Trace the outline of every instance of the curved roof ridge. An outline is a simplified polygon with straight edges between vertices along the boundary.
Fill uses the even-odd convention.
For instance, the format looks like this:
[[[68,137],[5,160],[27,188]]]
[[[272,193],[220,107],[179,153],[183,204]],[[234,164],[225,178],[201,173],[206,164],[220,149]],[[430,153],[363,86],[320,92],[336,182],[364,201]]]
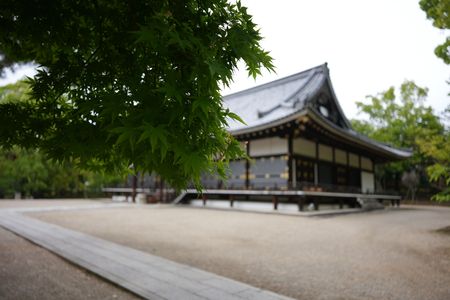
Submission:
[[[326,61],[325,63],[311,68],[279,79],[262,84],[256,86],[251,88],[246,89],[226,95],[221,98],[225,99],[228,98],[232,98],[233,96],[244,95],[242,94],[252,93],[263,89],[268,88],[275,86],[295,80],[303,77],[309,73],[313,71],[315,72],[318,70],[323,70],[324,65],[326,69],[327,64]]]
[[[323,68],[323,73],[325,74],[326,80],[330,90],[331,96],[335,101],[336,106],[339,113],[342,117],[345,124],[347,128],[351,129],[352,127],[350,122],[346,116],[340,104],[333,87],[330,76],[330,72],[327,63],[324,64],[320,66]]]

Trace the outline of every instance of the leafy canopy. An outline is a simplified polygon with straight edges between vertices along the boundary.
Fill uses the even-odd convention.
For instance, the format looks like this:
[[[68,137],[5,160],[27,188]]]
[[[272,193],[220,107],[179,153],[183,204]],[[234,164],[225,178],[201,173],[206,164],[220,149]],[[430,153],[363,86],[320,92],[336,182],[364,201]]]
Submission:
[[[369,117],[370,121],[360,121],[356,123],[356,127],[374,139],[389,143],[398,147],[417,149],[416,139],[418,135],[422,135],[425,129],[430,131],[434,134],[442,134],[443,127],[439,119],[434,113],[431,107],[425,105],[428,89],[417,86],[413,81],[405,81],[400,87],[398,96],[394,87],[391,87],[387,90],[375,96],[367,96],[368,102],[356,102],[359,112],[365,114]]]
[[[0,149],[0,198],[3,197],[9,198],[18,192],[23,196],[27,197],[31,196],[40,198],[45,197],[79,197],[83,194],[98,195],[101,193],[101,188],[105,185],[111,185],[123,182],[124,177],[112,174],[98,173],[86,170],[80,170],[68,162],[61,163],[56,163],[48,159],[37,149],[19,149],[17,146],[10,149]]]
[[[443,133],[439,135],[432,134],[432,133],[419,137],[417,141],[422,152],[432,158],[432,163],[427,168],[427,172],[431,182],[434,182],[440,190],[440,192],[433,196],[433,199],[439,201],[450,201],[450,128],[446,127]],[[450,118],[450,104],[444,112],[444,118],[446,114]]]
[[[30,101],[1,101],[0,106],[0,143],[8,148],[14,145],[39,148],[51,157],[61,161],[69,160],[84,167],[114,169],[121,169],[133,165],[137,171],[160,173],[173,187],[183,188],[192,180],[199,188],[201,172],[217,172],[224,175],[227,161],[243,154],[238,144],[225,129],[228,119],[240,119],[221,105],[220,86],[230,84],[233,71],[241,59],[245,62],[249,75],[257,76],[263,67],[273,71],[272,59],[260,46],[261,36],[246,9],[239,3],[230,3],[226,0],[146,1],[99,0],[95,1],[30,1],[4,0],[0,6],[0,67],[4,68],[17,63],[33,62],[39,66],[38,74],[31,80]]]
[[[434,199],[440,201],[450,201],[450,128],[447,127],[443,135],[430,135],[419,139],[419,144],[423,152],[432,157],[434,163],[426,169],[431,181],[436,183],[441,186],[442,191],[434,196]],[[420,0],[420,8],[427,13],[427,18],[433,20],[433,25],[438,28],[444,30],[450,29],[450,0]],[[436,47],[435,54],[447,64],[450,64],[450,36],[447,36],[444,43]],[[447,117],[447,122],[450,121],[450,104],[446,109],[445,113]]]
[[[434,26],[440,29],[446,30],[450,29],[450,0],[421,0],[419,3],[422,10],[426,12],[427,18],[433,20],[433,26]],[[435,48],[435,54],[440,58],[447,64],[450,64],[450,36],[447,36],[443,44],[439,45]]]
[[[86,193],[98,193],[103,185],[115,184],[123,182],[124,174],[108,174],[77,169],[71,162],[57,163],[45,157],[39,149],[34,148],[26,149],[22,149],[16,146],[6,149],[0,146],[0,197],[11,197],[18,192],[27,197],[31,196],[36,197],[80,197],[82,193],[86,196]],[[29,85],[22,81],[20,81],[6,86],[0,87],[0,103],[25,103],[29,101],[29,96],[26,95],[31,91]]]
[[[368,96],[368,102],[357,102],[359,112],[367,115],[370,120],[352,120],[354,129],[372,138],[398,147],[409,148],[413,150],[412,158],[406,161],[393,163],[383,166],[378,173],[381,177],[391,174],[400,173],[414,169],[424,174],[427,169],[429,181],[440,181],[445,172],[450,172],[448,150],[450,146],[449,131],[442,123],[439,117],[435,115],[431,107],[425,105],[428,89],[417,86],[413,81],[405,81],[400,87],[398,96],[394,86],[375,96]],[[381,178],[382,182],[387,178]]]

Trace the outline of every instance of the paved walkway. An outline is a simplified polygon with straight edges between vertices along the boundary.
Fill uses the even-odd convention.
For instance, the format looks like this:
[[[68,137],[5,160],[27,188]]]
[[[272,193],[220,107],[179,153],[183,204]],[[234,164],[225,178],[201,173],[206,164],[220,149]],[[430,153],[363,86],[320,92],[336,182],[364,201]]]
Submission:
[[[8,209],[0,210],[0,225],[9,230],[16,233],[41,246],[94,273],[147,299],[269,299],[289,299],[289,298],[242,283],[156,256],[85,234],[41,221],[23,215],[19,212],[78,209],[90,209],[104,207],[124,206],[128,204],[115,204],[111,205],[99,204],[101,205],[78,207],[67,207]]]

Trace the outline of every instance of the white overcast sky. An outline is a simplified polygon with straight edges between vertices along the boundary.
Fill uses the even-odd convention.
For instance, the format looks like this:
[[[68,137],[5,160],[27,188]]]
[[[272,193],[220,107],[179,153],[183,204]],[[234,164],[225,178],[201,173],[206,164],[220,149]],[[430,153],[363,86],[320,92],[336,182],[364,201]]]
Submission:
[[[280,0],[274,1],[252,0],[242,0],[264,37],[262,44],[265,49],[271,52],[276,68],[276,74],[265,73],[255,81],[247,78],[245,70],[236,73],[234,82],[229,89],[224,89],[224,95],[292,74],[327,62],[334,89],[344,111],[348,118],[358,117],[355,102],[364,100],[366,95],[375,95],[393,86],[398,87],[405,79],[413,80],[420,86],[429,87],[429,94],[427,104],[432,106],[436,112],[441,112],[450,102],[448,95],[450,88],[446,81],[450,80],[450,67],[434,55],[434,48],[445,40],[446,33],[433,27],[431,21],[427,20],[425,14],[420,8],[417,0]]]
[[[431,105],[437,113],[442,111],[450,101],[449,93],[450,87],[446,82],[450,77],[450,67],[446,65],[434,55],[434,47],[443,42],[448,33],[435,28],[420,9],[417,0],[279,0],[275,1],[259,0],[241,0],[248,8],[265,39],[261,43],[265,49],[271,52],[276,68],[276,74],[265,73],[255,81],[247,76],[245,70],[236,72],[234,82],[229,89],[224,89],[223,93],[228,94],[298,72],[327,62],[335,92],[347,117],[352,118],[357,117],[356,101],[364,100],[366,95],[374,95],[393,86],[398,87],[405,79],[414,80],[418,85],[430,88],[427,104]],[[0,85],[14,81],[30,72],[29,68],[9,77],[5,80],[0,80]]]

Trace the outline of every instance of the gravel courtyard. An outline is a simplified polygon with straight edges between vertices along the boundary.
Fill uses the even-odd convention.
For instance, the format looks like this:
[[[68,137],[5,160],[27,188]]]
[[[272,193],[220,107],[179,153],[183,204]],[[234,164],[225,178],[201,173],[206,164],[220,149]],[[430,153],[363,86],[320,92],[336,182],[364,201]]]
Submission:
[[[132,300],[140,298],[78,267],[73,265],[50,252],[0,227],[0,299],[5,300],[32,299],[61,300],[59,299],[72,300],[82,299],[91,300],[104,300],[111,299]]]
[[[225,276],[262,288],[300,299],[450,299],[450,234],[436,232],[436,230],[450,225],[450,209],[429,207],[404,208],[366,213],[336,216],[327,218],[313,218],[167,206],[139,206],[134,207],[57,212],[35,213],[29,215],[39,219],[73,229]]]

